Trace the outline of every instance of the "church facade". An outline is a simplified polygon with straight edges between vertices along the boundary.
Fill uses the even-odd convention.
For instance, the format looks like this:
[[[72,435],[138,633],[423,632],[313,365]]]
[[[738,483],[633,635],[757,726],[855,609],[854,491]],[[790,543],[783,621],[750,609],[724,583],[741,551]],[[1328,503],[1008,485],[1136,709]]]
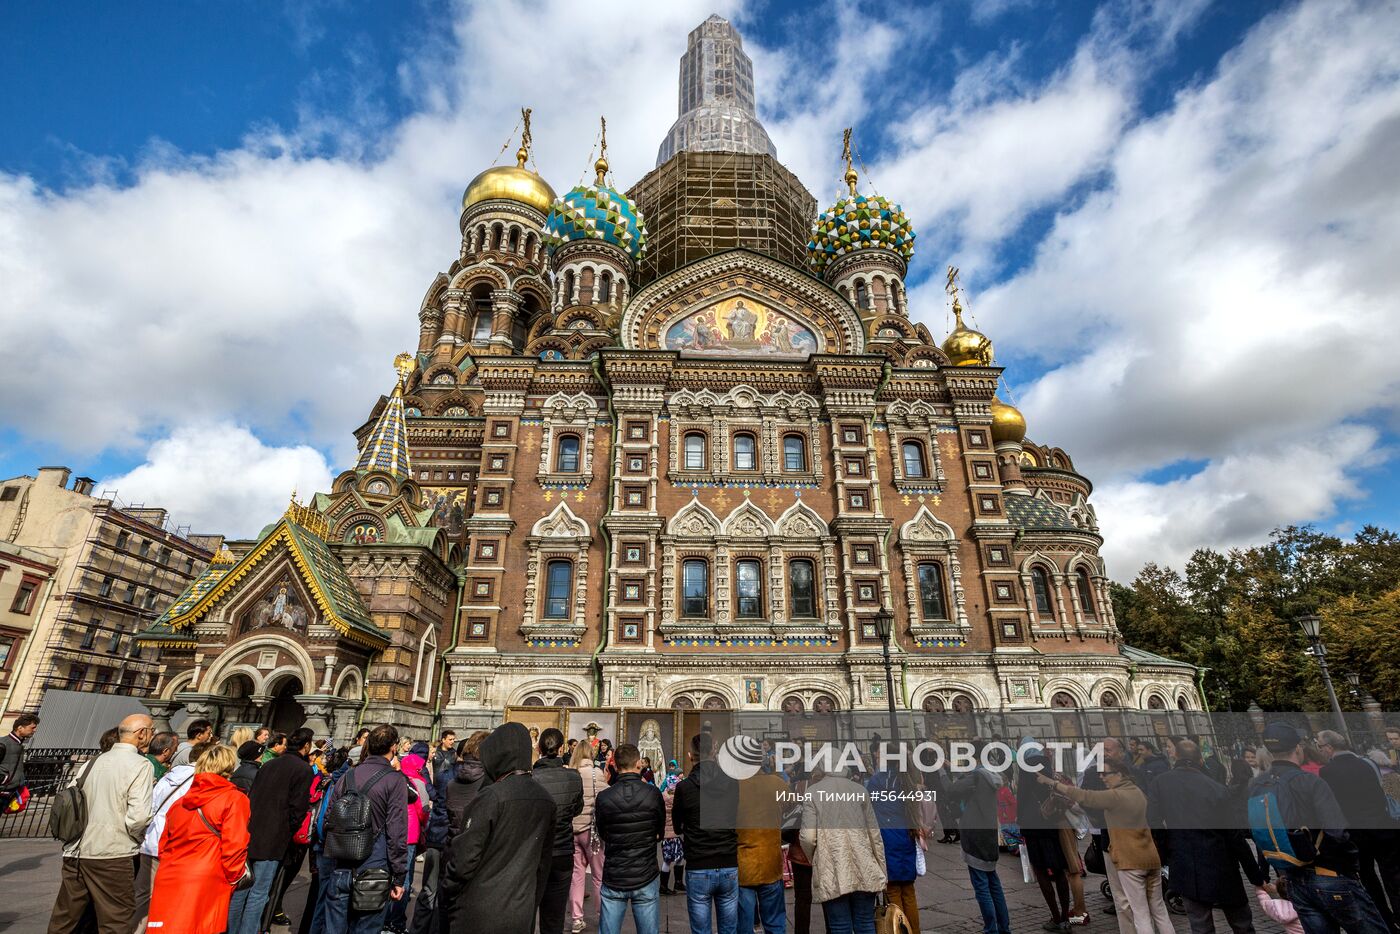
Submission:
[[[884,710],[888,702],[877,619],[892,613],[896,706],[918,712],[1111,708],[1200,710],[1194,668],[1124,646],[1114,620],[1089,483],[1064,450],[1027,440],[1023,416],[1000,397],[992,341],[965,325],[955,269],[946,276],[957,327],[940,341],[910,312],[903,283],[914,257],[915,230],[898,203],[863,193],[847,158],[846,193],[824,210],[781,162],[754,113],[752,71],[734,27],[715,16],[693,31],[682,65],[681,115],[662,144],[657,168],[625,193],[610,180],[605,136],[594,182],[559,195],[529,167],[529,112],[516,165],[487,169],[465,190],[456,257],[421,299],[417,351],[397,358],[397,382],[360,429],[357,466],[247,542],[235,542],[143,638],[162,653],[161,704],[236,722],[309,723],[342,736],[362,720],[390,720],[417,730],[490,726],[512,708],[779,710]]]

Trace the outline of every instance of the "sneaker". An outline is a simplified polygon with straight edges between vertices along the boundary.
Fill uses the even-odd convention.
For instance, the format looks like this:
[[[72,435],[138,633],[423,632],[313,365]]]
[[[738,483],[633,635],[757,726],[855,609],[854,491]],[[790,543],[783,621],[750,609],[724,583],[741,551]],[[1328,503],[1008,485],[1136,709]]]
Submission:
[[[573,920],[571,931],[572,929],[572,934],[580,934],[585,928],[585,921],[580,918]]]
[[[278,911],[271,919],[271,924],[279,926],[290,926],[291,923],[289,917],[284,913],[286,912]]]
[[[1071,915],[1067,920],[1067,925],[1072,926],[1085,926],[1089,925],[1091,921],[1091,917],[1087,911],[1081,915]]]

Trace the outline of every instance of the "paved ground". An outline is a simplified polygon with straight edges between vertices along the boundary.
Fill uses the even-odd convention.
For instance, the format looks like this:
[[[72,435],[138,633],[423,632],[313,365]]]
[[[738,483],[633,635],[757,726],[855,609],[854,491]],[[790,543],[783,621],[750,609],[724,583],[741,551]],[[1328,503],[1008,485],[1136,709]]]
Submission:
[[[0,930],[12,934],[43,934],[58,885],[60,861],[58,844],[46,840],[0,840],[0,873],[6,897],[0,901]],[[930,851],[929,873],[917,882],[922,930],[950,934],[979,934],[982,924],[958,847],[934,845]],[[1022,883],[1019,860],[1004,854],[1000,874],[1006,889],[1015,934],[1039,932],[1048,915],[1035,884]],[[1106,901],[1097,894],[1102,877],[1090,876],[1087,900],[1094,920],[1083,934],[1117,934],[1116,919],[1101,913]],[[684,896],[663,897],[662,933],[683,934],[688,931]],[[284,904],[295,925],[305,900],[307,875],[304,871],[288,894]],[[1256,925],[1261,934],[1277,934],[1282,929],[1256,911]],[[823,932],[820,908],[814,905],[812,932]],[[591,898],[585,902],[585,912],[595,919],[596,905]],[[1175,917],[1177,931],[1189,931],[1184,917]],[[1228,932],[1223,917],[1217,917],[1218,930]],[[286,934],[287,928],[274,928],[274,934]],[[623,930],[633,931],[630,920]],[[588,931],[597,931],[591,923]]]

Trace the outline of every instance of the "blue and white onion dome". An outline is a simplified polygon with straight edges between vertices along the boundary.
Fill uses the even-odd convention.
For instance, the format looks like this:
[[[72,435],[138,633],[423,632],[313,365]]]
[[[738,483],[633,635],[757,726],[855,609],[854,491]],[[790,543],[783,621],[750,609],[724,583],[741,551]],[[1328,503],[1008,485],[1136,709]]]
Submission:
[[[864,196],[855,191],[854,172],[847,172],[850,193],[840,199],[828,210],[820,214],[815,224],[807,247],[809,263],[818,272],[836,258],[855,250],[870,248],[885,248],[898,253],[906,263],[913,257],[916,234],[908,217],[901,206],[880,195]]]
[[[600,158],[594,166],[598,176],[594,185],[575,187],[554,203],[545,223],[544,238],[551,249],[576,240],[601,240],[619,247],[638,261],[646,251],[646,232],[643,214],[629,198],[604,184],[607,162]]]

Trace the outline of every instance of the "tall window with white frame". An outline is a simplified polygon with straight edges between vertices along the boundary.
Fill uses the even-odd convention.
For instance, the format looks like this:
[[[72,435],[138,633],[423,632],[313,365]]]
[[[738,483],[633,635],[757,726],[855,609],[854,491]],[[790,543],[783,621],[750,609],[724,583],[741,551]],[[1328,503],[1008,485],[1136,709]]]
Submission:
[[[763,617],[762,604],[762,568],[759,560],[741,559],[736,564],[737,615],[743,619],[757,619]]]
[[[946,620],[948,618],[942,565],[937,562],[921,562],[917,567],[918,584],[920,599],[921,615],[924,620]]]
[[[814,563],[808,559],[793,559],[788,563],[789,579],[790,613],[793,618],[808,619],[817,617],[814,584]]]
[[[709,602],[708,563],[701,559],[686,559],[682,565],[682,581],[681,608],[682,616],[694,618],[708,616]]]
[[[1051,601],[1049,575],[1041,565],[1035,565],[1031,570],[1033,594],[1038,615],[1051,621],[1054,621],[1054,611]]]
[[[757,469],[756,452],[756,440],[753,434],[745,432],[736,434],[733,440],[733,470],[738,471],[753,471]]]
[[[805,438],[798,434],[789,434],[783,437],[784,467],[785,472],[804,472],[807,468],[807,459]]]
[[[699,432],[690,432],[684,436],[684,470],[704,470],[706,465],[705,449],[706,439],[704,434]]]
[[[904,441],[902,446],[903,466],[904,474],[907,479],[921,479],[927,476],[923,446],[919,441]]]
[[[572,588],[572,580],[573,564],[567,560],[553,560],[548,563],[546,569],[546,585],[544,619],[568,619],[569,615],[570,592]]]
[[[556,454],[556,471],[563,473],[573,473],[579,471],[580,440],[577,435],[567,434],[559,437]]]

